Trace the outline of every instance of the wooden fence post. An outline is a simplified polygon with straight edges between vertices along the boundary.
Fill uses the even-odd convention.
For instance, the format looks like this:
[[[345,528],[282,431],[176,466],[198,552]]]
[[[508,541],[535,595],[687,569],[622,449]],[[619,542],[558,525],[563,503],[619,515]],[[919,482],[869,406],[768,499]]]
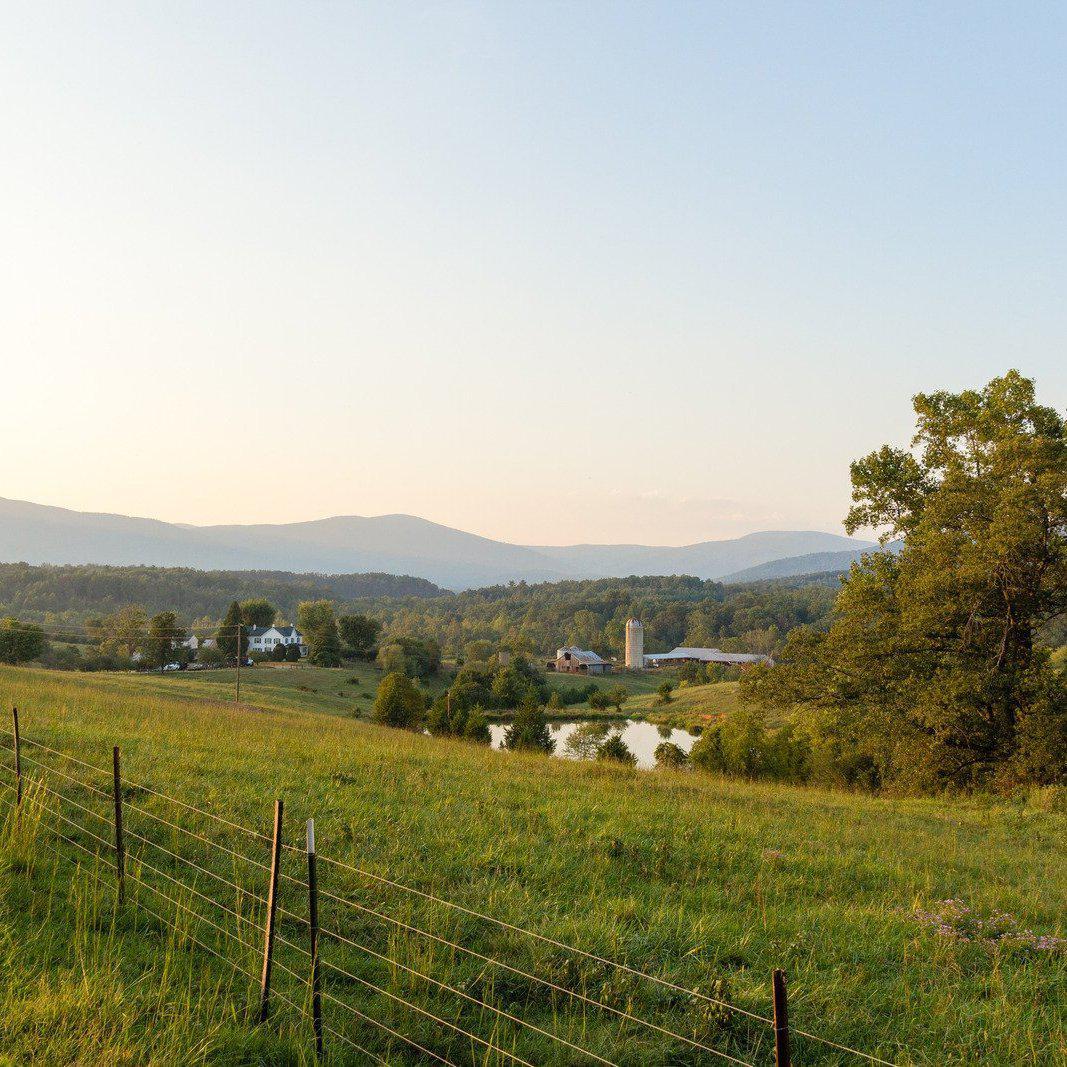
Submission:
[[[23,793],[23,783],[21,766],[20,733],[18,711],[18,707],[13,707],[14,756],[14,761],[16,780],[16,807],[21,808]]]
[[[269,889],[267,907],[259,1016],[259,1021],[264,1022],[268,1018],[270,983],[274,943],[281,855],[283,803],[279,797],[275,804],[274,825]]]
[[[309,819],[307,823],[307,855],[309,898],[309,914],[311,961],[312,1013],[316,1052],[317,1059],[323,1058],[323,1032],[321,986],[319,952],[319,927],[317,873],[314,819]]]
[[[120,759],[120,749],[116,745],[113,749],[113,785],[114,807],[115,859],[117,878],[117,902],[120,907],[123,903],[124,897],[125,869],[125,859],[122,817],[122,805]]]
[[[787,997],[785,974],[781,969],[774,969],[772,977],[774,1025],[775,1041],[775,1067],[790,1067],[791,1061]]]

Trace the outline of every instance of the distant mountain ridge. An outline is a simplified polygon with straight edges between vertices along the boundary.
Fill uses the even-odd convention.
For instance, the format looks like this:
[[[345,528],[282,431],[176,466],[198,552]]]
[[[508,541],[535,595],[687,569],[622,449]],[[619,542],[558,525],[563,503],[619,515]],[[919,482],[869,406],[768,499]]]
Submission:
[[[0,498],[0,562],[139,565],[190,567],[205,570],[271,570],[324,573],[380,572],[425,578],[445,588],[460,589],[517,581],[538,582],[566,579],[681,574],[714,580],[803,555],[853,553],[872,547],[872,543],[819,531],[779,531],[755,533],[731,540],[709,541],[681,547],[629,545],[521,546],[482,537],[409,515],[341,516],[296,523],[198,526],[104,513],[90,513]]]
[[[818,552],[774,560],[725,575],[720,580],[727,583],[738,583],[834,572],[844,572],[865,553],[878,546],[874,545],[841,552]],[[893,553],[899,552],[903,542],[895,541],[886,545],[886,550]]]

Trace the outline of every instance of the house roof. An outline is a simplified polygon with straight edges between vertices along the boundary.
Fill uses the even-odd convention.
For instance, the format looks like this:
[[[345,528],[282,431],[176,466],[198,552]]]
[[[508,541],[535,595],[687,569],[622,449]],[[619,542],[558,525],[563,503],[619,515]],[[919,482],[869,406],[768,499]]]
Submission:
[[[250,638],[254,638],[261,637],[272,631],[276,632],[283,637],[301,636],[295,627],[290,625],[278,626],[273,625],[266,627],[249,627],[243,632]]]
[[[646,654],[646,659],[657,661],[697,660],[702,662],[731,663],[746,663],[765,662],[769,661],[769,657],[759,654],[735,653],[724,652],[718,649],[686,647],[678,647],[670,652],[659,654]]]

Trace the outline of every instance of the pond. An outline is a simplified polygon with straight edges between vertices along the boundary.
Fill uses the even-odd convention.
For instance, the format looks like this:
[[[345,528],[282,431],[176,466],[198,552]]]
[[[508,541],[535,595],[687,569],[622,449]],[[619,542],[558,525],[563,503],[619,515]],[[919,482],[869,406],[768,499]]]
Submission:
[[[689,753],[698,737],[685,730],[657,725],[637,720],[602,720],[553,721],[549,723],[551,733],[556,742],[554,756],[575,759],[588,758],[597,743],[613,733],[620,736],[628,748],[637,757],[639,768],[651,768],[655,766],[654,750],[662,741],[670,741]],[[490,725],[492,748],[502,749],[507,724],[495,723]]]

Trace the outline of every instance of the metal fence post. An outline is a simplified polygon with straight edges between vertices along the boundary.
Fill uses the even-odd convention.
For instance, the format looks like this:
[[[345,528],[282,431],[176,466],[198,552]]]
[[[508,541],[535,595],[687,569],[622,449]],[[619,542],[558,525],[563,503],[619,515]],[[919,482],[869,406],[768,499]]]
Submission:
[[[259,1016],[259,1021],[264,1023],[269,1013],[269,1004],[270,982],[275,933],[281,853],[282,833],[283,801],[279,798],[275,803],[274,825],[269,889],[267,907]]]
[[[20,734],[18,711],[18,707],[13,707],[14,756],[14,763],[16,779],[16,807],[21,808],[23,793],[23,783],[21,765]]]
[[[791,1061],[786,983],[784,972],[780,969],[774,969],[772,977],[774,1026],[775,1040],[775,1061],[776,1067],[790,1067]]]
[[[116,745],[113,749],[113,783],[114,805],[115,859],[117,878],[117,902],[120,907],[124,899],[125,867],[125,859],[122,817],[122,805],[120,759],[120,749]]]
[[[320,1059],[324,1056],[320,965],[319,956],[319,928],[317,872],[314,819],[309,819],[307,823],[307,852],[311,962],[312,1013],[316,1055]]]

